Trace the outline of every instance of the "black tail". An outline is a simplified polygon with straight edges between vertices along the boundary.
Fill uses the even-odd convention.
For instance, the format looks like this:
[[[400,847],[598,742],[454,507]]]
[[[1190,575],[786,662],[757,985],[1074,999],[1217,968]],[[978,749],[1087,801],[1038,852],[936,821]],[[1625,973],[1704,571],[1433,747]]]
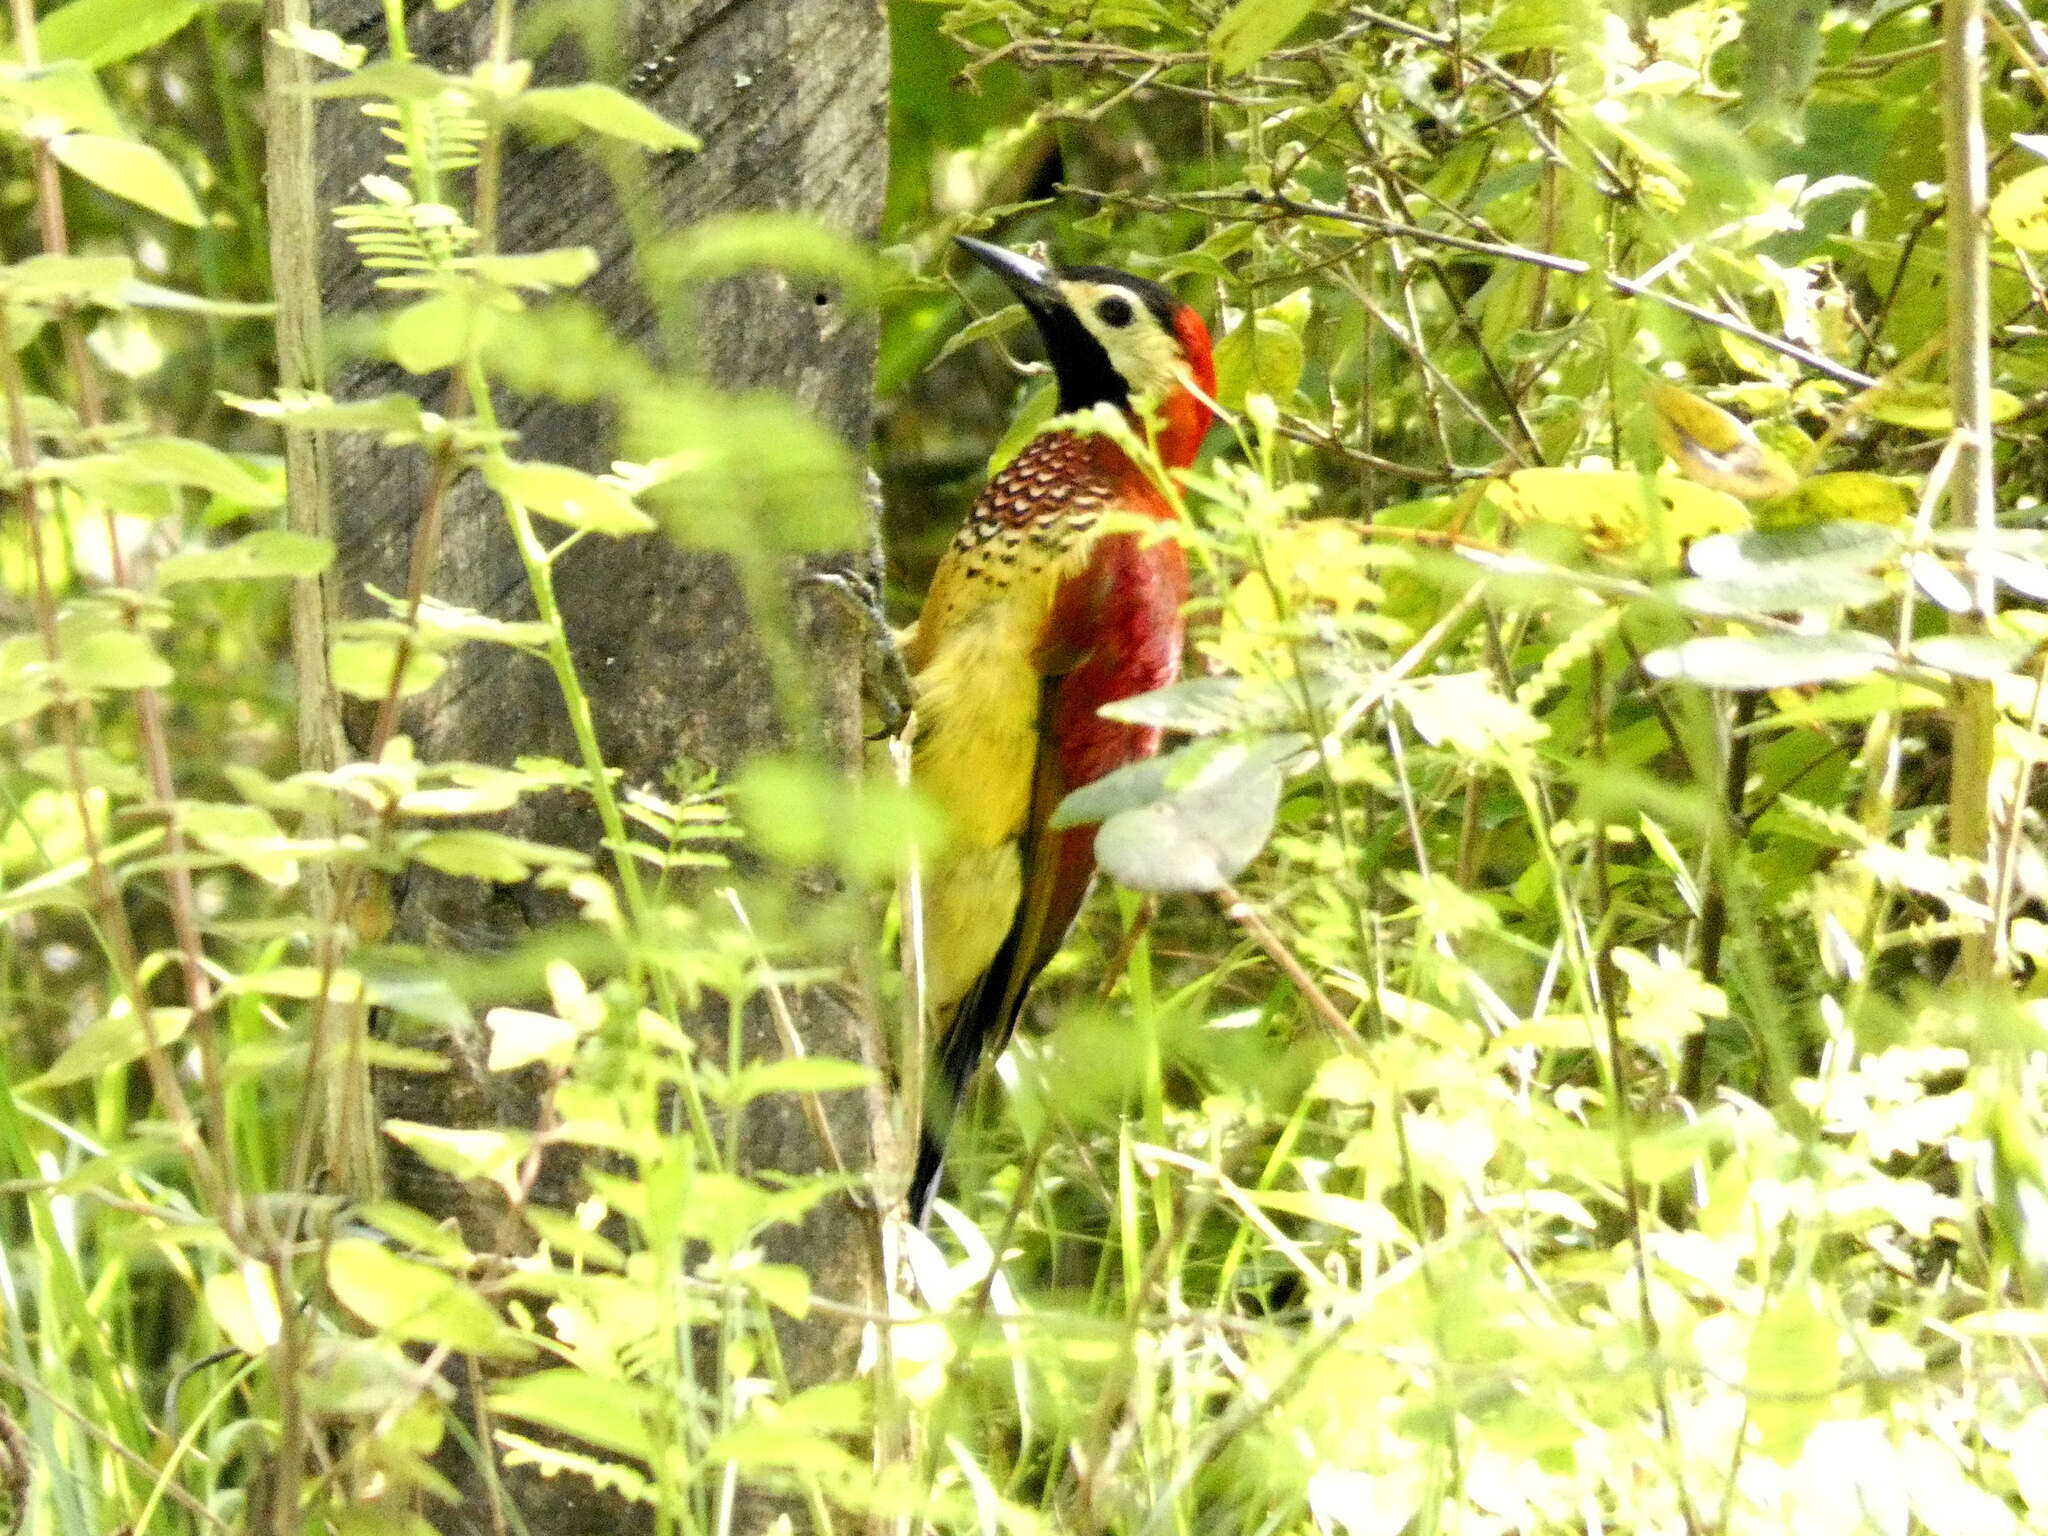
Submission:
[[[911,1220],[921,1229],[926,1226],[943,1172],[945,1151],[943,1143],[934,1136],[930,1127],[921,1127],[917,1163],[908,1191],[908,1207]]]
[[[998,1054],[1009,1043],[1031,976],[1013,980],[1018,931],[1013,927],[996,958],[956,1007],[943,1032],[932,1078],[927,1085],[918,1157],[907,1195],[909,1214],[917,1226],[924,1227],[943,1173],[947,1137],[971,1082],[986,1055]]]

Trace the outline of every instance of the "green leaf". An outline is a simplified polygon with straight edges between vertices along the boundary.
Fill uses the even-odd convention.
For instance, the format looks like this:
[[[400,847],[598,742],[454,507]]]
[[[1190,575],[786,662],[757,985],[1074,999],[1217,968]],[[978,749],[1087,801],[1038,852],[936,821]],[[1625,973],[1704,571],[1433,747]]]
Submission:
[[[624,491],[589,474],[563,465],[535,461],[523,462],[499,459],[484,464],[481,477],[504,499],[522,504],[528,511],[576,529],[614,536],[625,536],[651,530],[655,525],[651,516],[637,507]]]
[[[1822,24],[1829,10],[1825,0],[1775,0],[1746,7],[1741,33],[1744,65],[1742,83],[1744,116],[1751,122],[1770,125],[1797,137],[1820,57]]]
[[[291,885],[298,878],[298,862],[283,831],[269,811],[260,806],[232,803],[182,802],[179,807],[179,825],[195,844],[228,858],[265,882],[279,887]]]
[[[185,26],[201,9],[200,0],[73,0],[44,16],[36,25],[37,41],[44,59],[80,60],[96,69],[131,57],[159,44]]]
[[[103,134],[67,133],[49,140],[50,153],[66,168],[105,191],[174,222],[195,228],[203,226],[205,219],[184,178],[160,152],[148,145]]]
[[[47,1070],[21,1084],[24,1091],[58,1087],[81,1081],[141,1058],[149,1048],[148,1037],[142,1024],[125,1002],[117,1003],[113,1011],[81,1031]],[[178,1040],[190,1025],[190,1008],[151,1008],[148,1018],[158,1046],[166,1046]]]
[[[611,87],[589,81],[573,85],[529,90],[516,99],[513,109],[516,118],[530,126],[538,124],[553,128],[585,129],[657,151],[696,150],[702,146],[695,136],[671,124],[643,104]]]
[[[330,674],[335,687],[357,698],[381,701],[390,687],[398,653],[397,637],[382,635],[336,639],[330,650]],[[447,668],[447,658],[417,644],[409,652],[398,691],[400,698],[412,697],[433,686]]]
[[[133,276],[133,262],[125,256],[68,256],[38,255],[0,268],[0,296],[17,303],[60,303],[112,305],[118,302],[119,291]]]
[[[1915,663],[1957,676],[1995,682],[2021,671],[2035,651],[2035,642],[2016,638],[1986,635],[1937,635],[1915,640],[1908,651]]]
[[[1770,582],[1791,569],[1849,573],[1869,572],[1890,559],[1899,546],[1899,537],[1891,528],[1868,522],[1843,520],[1766,530],[1714,535],[1697,540],[1688,550],[1688,565],[1699,578],[1722,583]]]
[[[580,852],[525,840],[479,828],[462,828],[428,835],[408,849],[411,858],[445,874],[511,884],[528,878],[537,868],[587,868],[592,860]]]
[[[221,548],[187,551],[167,557],[157,569],[160,587],[186,582],[274,578],[304,578],[318,575],[331,564],[335,551],[332,540],[287,529],[261,529]]]
[[[1750,1419],[1764,1454],[1784,1464],[1795,1459],[1815,1425],[1827,1414],[1829,1401],[1839,1386],[1840,1352],[1838,1327],[1817,1302],[1811,1283],[1795,1280],[1770,1306],[1754,1328],[1747,1352],[1743,1386],[1749,1401]]]
[[[254,1260],[246,1260],[238,1267],[208,1276],[202,1288],[209,1314],[231,1344],[248,1356],[262,1356],[276,1341],[281,1330],[281,1315],[270,1271]]]
[[[278,398],[247,398],[223,392],[221,398],[228,406],[283,426],[314,430],[364,431],[399,435],[405,439],[419,435],[423,428],[421,407],[413,397],[393,393],[364,400],[340,402],[327,395],[304,392],[281,392]]]
[[[470,83],[459,78],[443,74],[415,61],[382,58],[342,78],[321,82],[309,88],[307,94],[316,99],[330,99],[361,96],[381,97],[396,102],[428,102],[452,91],[466,98],[472,94]]]
[[[863,246],[809,216],[782,212],[728,213],[705,219],[660,242],[648,255],[649,269],[657,286],[703,283],[765,267],[836,285],[851,303],[871,303],[877,282],[875,260]]]
[[[859,548],[868,535],[862,472],[843,438],[785,396],[761,392],[726,397],[695,389],[641,390],[626,398],[628,457],[645,462],[657,477],[647,495],[667,534],[683,547],[751,555],[759,553],[807,554]]]
[[[545,622],[505,620],[427,596],[422,599],[415,621],[421,634],[433,637],[435,648],[471,641],[493,642],[528,649],[544,647],[551,631]],[[372,585],[366,590],[389,609],[395,619],[403,621],[409,606],[406,599],[386,593]]]
[[[345,967],[324,972],[313,964],[269,967],[232,978],[225,990],[306,1001],[318,998],[324,989],[329,1002],[354,1003],[364,996],[361,974]]]
[[[174,670],[156,653],[146,635],[112,625],[99,615],[68,620],[61,626],[61,674],[68,686],[85,692],[167,687],[175,678]]]
[[[147,792],[147,781],[139,769],[101,748],[85,746],[78,750],[78,760],[86,783],[91,787],[105,790],[111,795],[124,798],[140,797]],[[21,767],[50,783],[69,787],[69,765],[64,748],[53,744],[33,750],[21,759]]]
[[[1229,731],[1272,731],[1299,725],[1309,701],[1320,707],[1331,704],[1343,691],[1343,681],[1328,673],[1313,673],[1284,687],[1250,678],[1228,676],[1196,677],[1101,706],[1097,712],[1102,718],[1192,735],[1214,735]]]
[[[490,1390],[489,1401],[494,1414],[563,1434],[618,1454],[651,1460],[654,1446],[647,1426],[664,1415],[664,1408],[653,1389],[641,1383],[598,1376],[584,1370],[561,1368],[526,1373]]]
[[[2023,173],[2001,189],[1990,203],[1990,221],[1995,231],[2010,244],[2022,250],[2038,252],[2048,251],[2048,167],[2037,167]]]
[[[161,437],[136,439],[109,453],[49,462],[48,472],[85,492],[104,496],[111,488],[156,485],[191,486],[245,507],[265,509],[282,504],[282,485],[256,475],[216,448],[190,438]]]
[[[0,72],[0,99],[18,105],[26,118],[51,118],[66,130],[119,135],[122,127],[96,76],[85,62],[69,58],[53,59],[45,45],[46,65],[34,71],[16,68]]]
[[[443,1127],[396,1119],[385,1121],[384,1131],[430,1167],[460,1179],[488,1181],[509,1192],[517,1187],[521,1166],[533,1144],[533,1134],[527,1131]]]
[[[489,1304],[468,1286],[440,1269],[396,1255],[374,1240],[346,1237],[331,1244],[327,1257],[327,1282],[332,1294],[368,1325],[402,1341],[448,1346],[459,1352],[501,1359],[525,1359],[533,1353],[532,1346],[502,1322]]]
[[[1678,582],[1671,590],[1681,606],[1696,613],[1720,616],[1775,614],[1806,611],[1821,608],[1857,609],[1891,596],[1889,586],[1880,578],[1867,572],[1792,564],[1770,568],[1746,578],[1711,581],[1693,580]]]
[[[1165,758],[1131,765],[1067,796],[1049,823],[1055,829],[1103,819],[1096,840],[1096,859],[1110,875],[1134,889],[1157,892],[1213,891],[1228,883],[1260,852],[1272,830],[1282,788],[1281,765],[1304,750],[1306,738],[1291,733],[1250,740],[1202,743]]]
[[[1584,5],[1582,0],[1510,0],[1497,12],[1478,46],[1487,53],[1516,53],[1537,49],[1569,50],[1599,29],[1599,12]]]
[[[1247,318],[1223,337],[1214,350],[1218,403],[1233,412],[1242,410],[1248,393],[1264,394],[1283,406],[1292,399],[1303,372],[1305,354],[1301,331],[1261,311]]]
[[[492,1072],[517,1070],[539,1061],[562,1067],[570,1061],[581,1032],[576,1025],[557,1016],[519,1008],[499,1007],[488,1010],[484,1022],[491,1039],[485,1068]]]
[[[1948,433],[1954,429],[1955,421],[1951,408],[1951,395],[1948,386],[1930,381],[1891,385],[1877,392],[1867,413],[1876,420],[1928,433]],[[2018,415],[2023,403],[2019,398],[2004,390],[1992,389],[1989,400],[1989,416],[1993,425],[2006,423]]]
[[[774,1308],[797,1320],[808,1317],[811,1300],[810,1278],[806,1271],[795,1265],[762,1262],[743,1266],[732,1271],[730,1276]]]
[[[1894,658],[1889,647],[1876,637],[1856,632],[1828,634],[1699,637],[1645,657],[1643,667],[1653,677],[1691,682],[1700,686],[1741,691],[1754,691],[1852,680],[1893,668]]]
[[[749,1064],[733,1075],[717,1097],[728,1106],[738,1106],[764,1095],[774,1093],[825,1093],[846,1091],[865,1086],[875,1078],[871,1069],[854,1062],[831,1057],[803,1056]]]
[[[505,287],[545,291],[577,287],[598,270],[599,260],[595,250],[586,245],[514,254],[476,257],[465,260],[461,265],[482,277]]]
[[[1235,74],[1250,69],[1275,49],[1317,8],[1317,0],[1237,0],[1219,19],[1208,39],[1208,53],[1225,74]]]
[[[482,347],[495,328],[497,312],[479,302],[471,292],[433,294],[394,313],[385,324],[384,345],[387,353],[401,368],[418,376],[453,367],[467,356],[471,346]]]
[[[1010,426],[990,454],[986,473],[992,476],[1015,457],[1056,413],[1059,391],[1053,381],[1048,380],[1032,389],[1015,415]]]

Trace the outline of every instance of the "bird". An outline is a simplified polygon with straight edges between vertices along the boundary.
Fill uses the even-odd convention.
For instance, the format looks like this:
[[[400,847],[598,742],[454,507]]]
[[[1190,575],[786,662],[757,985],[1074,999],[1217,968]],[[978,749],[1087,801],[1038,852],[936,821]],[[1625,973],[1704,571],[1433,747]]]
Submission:
[[[1122,411],[1168,471],[1190,467],[1214,418],[1216,381],[1211,336],[1199,313],[1160,283],[1105,266],[1057,264],[961,235],[956,243],[1009,287],[1034,323],[1054,375],[1058,414],[988,481],[938,566],[918,616],[901,641],[917,718],[910,779],[946,821],[948,842],[924,871],[922,921],[926,998],[938,1028],[908,1206],[919,1226],[927,1220],[943,1168],[947,1133],[978,1067],[1005,1049],[1033,982],[1064,941],[1095,877],[1094,827],[1051,830],[1048,820],[1067,793],[1158,751],[1160,730],[1102,718],[1101,706],[1172,684],[1180,669],[1189,574],[1181,542],[1103,523],[1109,513],[1173,522],[1176,510],[1147,471],[1108,435],[1078,431],[1067,416],[1104,404]]]

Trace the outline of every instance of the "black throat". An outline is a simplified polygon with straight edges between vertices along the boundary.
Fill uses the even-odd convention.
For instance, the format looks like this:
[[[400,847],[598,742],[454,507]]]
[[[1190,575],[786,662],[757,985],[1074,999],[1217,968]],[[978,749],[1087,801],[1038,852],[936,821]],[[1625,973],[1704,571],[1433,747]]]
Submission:
[[[1058,411],[1063,414],[1106,403],[1128,411],[1131,402],[1129,384],[1115,368],[1105,348],[1068,305],[1027,302],[1044,342],[1059,388]],[[1171,334],[1177,302],[1172,292],[1159,283],[1112,268],[1089,265],[1061,268],[1060,277],[1121,288],[1139,301],[1162,329]]]
[[[1040,310],[1034,306],[1032,311],[1054,371],[1059,391],[1058,411],[1063,414],[1106,403],[1127,410],[1130,404],[1129,384],[1115,368],[1105,348],[1067,306]]]

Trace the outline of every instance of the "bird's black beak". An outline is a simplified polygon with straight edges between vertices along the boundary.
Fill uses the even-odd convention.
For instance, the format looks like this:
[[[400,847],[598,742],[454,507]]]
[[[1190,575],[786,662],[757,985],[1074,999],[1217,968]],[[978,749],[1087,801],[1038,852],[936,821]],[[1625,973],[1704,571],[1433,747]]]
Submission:
[[[1028,309],[1037,314],[1064,307],[1065,301],[1059,290],[1053,270],[1045,263],[1010,250],[965,236],[955,235],[955,242],[979,262],[995,273]]]

